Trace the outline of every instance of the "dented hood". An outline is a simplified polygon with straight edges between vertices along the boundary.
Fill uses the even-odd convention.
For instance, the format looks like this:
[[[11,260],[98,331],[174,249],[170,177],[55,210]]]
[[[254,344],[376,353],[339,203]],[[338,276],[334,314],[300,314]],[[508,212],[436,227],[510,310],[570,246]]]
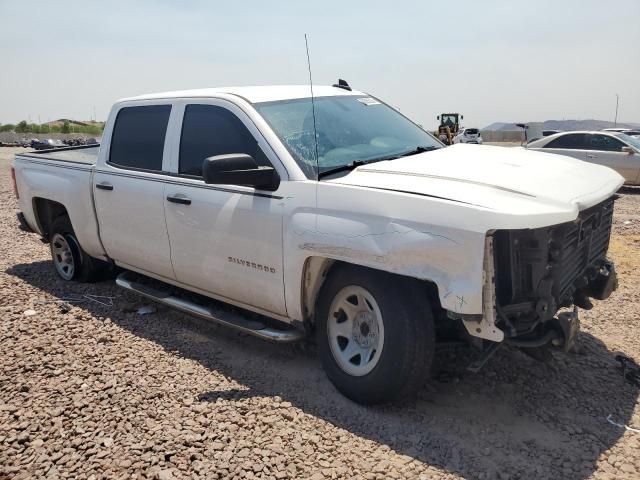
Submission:
[[[553,210],[570,213],[574,218],[578,211],[596,204],[612,195],[623,184],[624,178],[610,168],[581,161],[565,156],[528,150],[518,147],[512,148],[458,144],[449,147],[388,161],[361,166],[341,177],[328,180],[333,183],[380,189],[431,197],[472,205],[487,209],[522,214]]]

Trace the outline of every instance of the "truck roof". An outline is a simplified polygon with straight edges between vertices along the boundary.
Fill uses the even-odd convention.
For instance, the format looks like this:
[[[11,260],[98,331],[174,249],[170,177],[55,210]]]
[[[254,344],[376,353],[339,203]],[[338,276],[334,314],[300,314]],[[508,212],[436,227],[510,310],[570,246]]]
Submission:
[[[311,98],[310,85],[274,85],[271,86],[219,87],[165,92],[148,94],[121,99],[117,102],[148,100],[180,98],[197,98],[216,97],[222,94],[228,94],[240,96],[251,103],[258,103],[272,101],[306,98]],[[355,90],[351,91],[341,88],[331,86],[319,85],[313,87],[315,97],[336,96],[363,95],[363,93]]]

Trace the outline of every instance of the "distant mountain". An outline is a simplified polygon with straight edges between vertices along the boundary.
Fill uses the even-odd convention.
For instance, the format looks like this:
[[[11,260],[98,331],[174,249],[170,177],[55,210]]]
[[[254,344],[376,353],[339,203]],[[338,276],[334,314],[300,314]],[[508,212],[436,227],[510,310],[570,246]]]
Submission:
[[[92,120],[84,121],[80,121],[69,119],[63,118],[51,121],[42,124],[45,125],[61,127],[64,123],[64,122],[68,122],[70,126],[90,126],[94,125],[101,126],[105,123],[103,122],[99,122]]]
[[[640,124],[636,123],[620,123],[614,124],[614,122],[601,120],[591,120],[549,120],[541,122],[544,130],[559,130],[563,131],[584,130],[601,130],[607,128],[640,128]],[[481,129],[485,131],[516,131],[521,130],[515,123],[495,122]]]

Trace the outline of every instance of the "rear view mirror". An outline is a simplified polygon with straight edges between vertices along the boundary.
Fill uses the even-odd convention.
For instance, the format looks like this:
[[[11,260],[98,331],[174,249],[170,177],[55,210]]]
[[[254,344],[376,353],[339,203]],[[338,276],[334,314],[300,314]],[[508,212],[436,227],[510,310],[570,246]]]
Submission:
[[[267,166],[258,166],[251,155],[238,153],[214,156],[206,158],[203,163],[203,178],[206,184],[221,184],[250,186],[260,189],[273,191],[278,188],[280,181],[278,174],[273,167]]]
[[[632,147],[628,146],[624,146],[621,148],[621,152],[630,154],[631,155],[635,153]]]

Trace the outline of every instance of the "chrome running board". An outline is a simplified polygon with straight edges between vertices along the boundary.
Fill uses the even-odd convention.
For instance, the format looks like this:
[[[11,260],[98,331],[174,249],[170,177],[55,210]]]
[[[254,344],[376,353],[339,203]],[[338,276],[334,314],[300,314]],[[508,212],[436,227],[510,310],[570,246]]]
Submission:
[[[305,337],[304,332],[284,324],[282,328],[268,326],[261,322],[249,319],[239,314],[222,310],[215,310],[175,295],[169,290],[161,290],[136,281],[130,272],[123,272],[116,279],[116,285],[172,308],[246,333],[269,341],[283,343],[299,341]]]

